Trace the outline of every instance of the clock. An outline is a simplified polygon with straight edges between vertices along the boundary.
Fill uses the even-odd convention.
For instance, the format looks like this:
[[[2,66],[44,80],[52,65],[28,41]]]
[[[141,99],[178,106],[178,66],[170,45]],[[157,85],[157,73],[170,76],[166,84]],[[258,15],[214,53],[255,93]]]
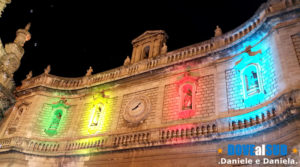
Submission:
[[[150,111],[151,106],[149,97],[144,96],[139,96],[131,99],[126,105],[123,115],[124,119],[130,123],[136,124],[140,123],[144,120],[145,120],[148,115]]]

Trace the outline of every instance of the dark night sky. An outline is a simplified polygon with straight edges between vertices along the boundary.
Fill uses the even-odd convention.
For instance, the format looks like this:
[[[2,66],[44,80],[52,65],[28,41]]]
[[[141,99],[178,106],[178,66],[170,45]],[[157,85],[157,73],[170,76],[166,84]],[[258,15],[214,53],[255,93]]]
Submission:
[[[126,56],[130,56],[132,51],[131,40],[138,36],[147,30],[162,29],[166,31],[169,37],[167,44],[168,50],[172,50],[209,39],[214,35],[214,30],[217,24],[222,28],[223,33],[231,30],[248,20],[265,0],[248,0],[190,1],[163,0],[141,1],[98,1],[94,0],[86,1],[62,0],[12,0],[12,3],[8,5],[0,19],[0,36],[4,44],[13,41],[15,37],[15,33],[18,28],[23,28],[28,22],[32,23],[31,29],[32,39],[25,44],[25,51],[20,68],[15,74],[15,79],[18,86],[24,78],[26,74],[32,69],[34,76],[41,74],[47,65],[51,65],[51,74],[67,77],[78,77],[84,75],[89,66],[93,67],[95,73],[107,70],[116,67],[121,66]]]

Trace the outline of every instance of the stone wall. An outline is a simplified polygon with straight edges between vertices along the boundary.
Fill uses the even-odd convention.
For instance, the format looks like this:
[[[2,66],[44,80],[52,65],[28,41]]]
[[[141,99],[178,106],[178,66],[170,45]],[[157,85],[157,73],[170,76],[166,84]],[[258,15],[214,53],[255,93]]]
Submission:
[[[236,69],[230,69],[225,71],[226,77],[226,88],[227,92],[228,108],[229,110],[236,109],[236,110],[245,108],[244,107],[243,100],[243,89],[240,74]]]
[[[176,84],[173,83],[165,86],[164,99],[163,116],[163,120],[161,121],[165,122],[173,120],[175,120],[179,119],[177,114],[175,113],[178,113],[180,108],[180,99]]]
[[[296,34],[291,36],[293,42],[294,48],[298,59],[299,65],[300,63],[300,34]]]
[[[57,139],[61,139],[75,136],[80,137],[92,135],[100,135],[104,133],[125,133],[130,131],[145,130],[170,124],[193,123],[200,120],[214,121],[218,118],[219,112],[216,105],[216,100],[224,98],[227,100],[227,105],[228,111],[245,109],[243,93],[243,84],[240,72],[247,64],[256,63],[260,66],[264,99],[255,105],[264,103],[279,95],[284,89],[277,85],[278,79],[290,71],[280,71],[280,67],[285,64],[280,64],[283,54],[278,55],[277,50],[284,47],[274,45],[273,37],[277,33],[272,31],[265,34],[262,39],[252,40],[262,36],[255,34],[244,42],[259,41],[251,48],[253,52],[262,51],[254,56],[250,56],[246,53],[235,55],[228,60],[224,60],[220,59],[218,63],[214,62],[210,64],[206,60],[201,58],[189,61],[173,67],[166,66],[164,69],[157,69],[156,71],[138,75],[109,83],[105,88],[101,84],[95,87],[80,90],[80,93],[65,93],[73,90],[66,91],[58,89],[54,94],[47,90],[43,91],[31,92],[30,96],[20,94],[20,101],[27,101],[30,103],[28,111],[23,115],[21,121],[25,126],[21,127],[14,135],[24,135],[28,137]],[[123,116],[126,105],[134,98],[142,95],[150,98],[151,110],[147,118],[137,125],[131,125],[125,120]],[[58,101],[62,97],[66,98],[70,106],[58,129],[58,135],[51,137],[47,136],[44,131],[51,122],[44,123],[49,117],[49,106]],[[189,83],[195,86],[193,98],[193,109],[182,117],[181,107],[182,95],[179,90],[180,86],[185,83]],[[94,131],[88,128],[91,119],[92,109],[97,101],[101,102],[105,101],[105,111],[101,116],[101,128]],[[216,76],[215,70],[221,66],[224,70],[225,80],[215,80]],[[110,97],[101,97],[101,91],[108,89],[111,93]],[[226,90],[226,97],[216,96],[220,89]],[[246,50],[243,42],[239,47],[241,51]],[[25,134],[23,129],[32,129],[31,132]],[[218,87],[219,83],[226,83],[226,87]],[[215,55],[221,57],[223,51],[221,51]],[[51,76],[43,75],[46,81]],[[240,60],[242,60],[240,64],[235,64]],[[238,52],[233,47],[234,53]],[[287,81],[282,84],[289,84]],[[119,85],[117,87],[109,85]],[[18,92],[27,91],[25,89]],[[162,119],[157,120],[158,116]],[[210,57],[213,59],[214,55]],[[161,97],[160,101],[157,100]]]
[[[125,94],[123,97],[121,108],[117,111],[119,111],[119,117],[116,131],[129,132],[133,131],[146,129],[152,126],[154,122],[157,105],[158,88],[157,87],[155,88],[145,89],[145,90],[128,94]],[[123,115],[125,111],[126,107],[130,101],[134,100],[135,97],[139,97],[140,96],[145,96],[149,98],[150,100],[151,106],[151,110],[147,117],[147,118],[142,124],[136,125],[131,125],[124,119]]]
[[[210,75],[202,77],[199,78],[196,93],[196,112],[195,117],[201,116],[199,117],[205,117],[212,116],[215,112],[215,89],[214,75]]]
[[[298,35],[300,26],[297,19],[300,15],[297,10],[293,10],[300,1],[287,1],[276,6],[265,6],[249,21],[234,31],[213,39],[222,41],[218,47],[214,41],[205,42],[150,59],[99,74],[71,79],[45,74],[24,81],[22,86],[16,90],[17,103],[10,109],[0,127],[0,159],[0,165],[8,166],[10,160],[16,160],[15,166],[38,166],[43,162],[45,166],[111,166],[111,162],[116,166],[215,166],[217,160],[216,149],[223,144],[233,142],[263,143],[270,142],[278,143],[287,142],[294,146],[299,142],[300,71],[298,50]],[[257,70],[257,75],[260,79],[251,86],[257,86],[257,96],[261,98],[249,106],[246,101],[254,96],[246,97],[243,70],[250,65],[254,65]],[[63,114],[59,122],[56,134],[44,133],[53,122],[54,113],[57,106],[62,107]],[[91,122],[100,104],[104,106],[97,118],[98,124],[92,127]],[[126,118],[125,113],[131,110],[137,110],[131,113],[130,119]],[[146,102],[134,103],[135,99]],[[20,113],[22,106],[24,110]],[[293,7],[290,3],[295,3]]]

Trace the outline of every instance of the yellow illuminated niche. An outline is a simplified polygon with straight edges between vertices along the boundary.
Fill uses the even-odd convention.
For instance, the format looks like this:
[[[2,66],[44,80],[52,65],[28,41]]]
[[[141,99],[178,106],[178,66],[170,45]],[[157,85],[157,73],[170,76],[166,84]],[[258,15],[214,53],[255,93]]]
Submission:
[[[102,111],[104,111],[104,109],[105,109],[103,104],[101,103],[100,103],[96,105],[95,104],[92,110],[93,112],[92,117],[91,117],[89,125],[91,129],[92,128],[95,127],[100,126],[100,119]]]
[[[110,92],[105,92],[104,94],[103,88],[101,92],[97,90],[95,94],[93,94],[87,98],[86,103],[87,101],[86,106],[81,126],[80,133],[83,135],[95,134],[100,133],[107,131],[110,126],[111,122],[110,120],[112,111],[111,107],[112,101]]]

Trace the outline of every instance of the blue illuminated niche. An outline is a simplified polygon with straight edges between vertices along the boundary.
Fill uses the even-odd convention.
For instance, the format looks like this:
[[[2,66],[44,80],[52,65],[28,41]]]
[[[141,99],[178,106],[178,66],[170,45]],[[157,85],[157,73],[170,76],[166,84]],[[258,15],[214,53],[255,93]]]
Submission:
[[[229,109],[237,110],[245,108],[249,108],[262,103],[270,99],[276,95],[278,87],[276,78],[277,74],[276,64],[274,61],[275,55],[272,48],[277,48],[273,44],[273,39],[269,37],[265,32],[260,32],[254,34],[244,42],[241,45],[240,54],[234,60],[234,66],[230,74],[226,74],[227,76],[229,86],[231,89],[228,88],[228,102]]]
[[[260,103],[264,100],[264,94],[262,81],[261,74],[261,70],[259,64],[253,63],[251,63],[246,66],[246,67],[242,69],[241,73],[241,77],[243,88],[244,101],[245,107],[248,107],[256,105]]]

